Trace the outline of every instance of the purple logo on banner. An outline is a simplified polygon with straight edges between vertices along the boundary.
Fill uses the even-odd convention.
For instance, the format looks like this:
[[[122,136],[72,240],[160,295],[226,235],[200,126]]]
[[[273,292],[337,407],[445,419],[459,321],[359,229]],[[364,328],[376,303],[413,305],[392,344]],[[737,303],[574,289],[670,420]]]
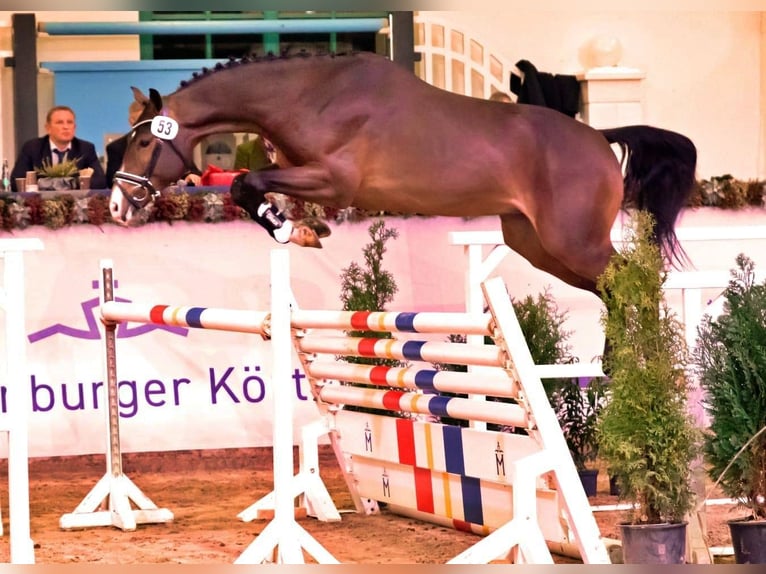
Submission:
[[[55,335],[61,335],[78,339],[97,340],[101,338],[99,323],[94,311],[100,304],[99,298],[93,298],[80,303],[87,327],[86,330],[57,323],[28,335],[29,342],[34,343]],[[189,328],[159,325],[142,324],[132,328],[126,323],[120,323],[117,327],[116,334],[117,338],[128,338],[140,336],[155,330],[163,330],[184,337],[188,335]],[[94,280],[91,285],[95,289],[100,289],[99,280]],[[122,302],[131,302],[127,299],[115,297],[115,301]],[[113,284],[118,288],[118,281]]]

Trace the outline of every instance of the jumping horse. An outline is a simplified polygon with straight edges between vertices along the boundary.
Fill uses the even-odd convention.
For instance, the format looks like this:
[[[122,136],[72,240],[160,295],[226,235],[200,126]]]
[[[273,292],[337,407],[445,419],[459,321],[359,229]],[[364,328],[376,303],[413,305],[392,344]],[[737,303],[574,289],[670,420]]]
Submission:
[[[669,260],[679,260],[680,249],[673,227],[695,183],[696,147],[681,134],[649,126],[634,126],[599,130],[546,107],[490,101],[447,92],[430,85],[385,57],[367,53],[236,58],[196,74],[168,96],[151,89],[148,97],[133,87],[134,96],[145,108],[135,125],[109,201],[113,220],[126,226],[136,221],[135,214],[186,172],[194,169],[192,150],[201,139],[213,133],[243,132],[263,134],[277,149],[279,169],[249,172],[234,201],[254,217],[264,193],[273,192],[336,208],[354,207],[379,212],[462,217],[499,216],[505,243],[535,266],[573,286],[599,294],[595,283],[615,251],[609,235],[620,208],[649,210],[655,220],[655,237]],[[616,144],[624,151],[621,162],[609,144]]]

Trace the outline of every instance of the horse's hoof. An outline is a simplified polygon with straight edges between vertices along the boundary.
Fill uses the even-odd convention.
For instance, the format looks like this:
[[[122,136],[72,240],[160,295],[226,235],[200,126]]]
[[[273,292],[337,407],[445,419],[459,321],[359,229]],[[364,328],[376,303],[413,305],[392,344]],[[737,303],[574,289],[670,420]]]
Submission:
[[[304,247],[322,248],[320,238],[316,231],[301,221],[293,223],[293,227],[289,241],[297,245]]]
[[[296,225],[305,225],[313,230],[319,238],[329,237],[331,234],[331,230],[325,221],[312,216],[308,216],[296,222]]]

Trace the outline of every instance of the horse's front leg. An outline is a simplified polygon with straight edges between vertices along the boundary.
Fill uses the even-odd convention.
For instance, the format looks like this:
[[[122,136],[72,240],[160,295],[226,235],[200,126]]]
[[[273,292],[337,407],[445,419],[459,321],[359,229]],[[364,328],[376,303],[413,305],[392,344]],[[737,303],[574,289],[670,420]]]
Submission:
[[[316,186],[322,183],[321,170],[314,170],[313,174],[307,172],[307,168],[288,168],[284,170],[263,170],[240,175],[232,182],[231,191],[233,201],[250,215],[252,219],[264,227],[275,240],[281,243],[292,242],[302,246],[322,248],[320,238],[330,236],[330,229],[325,222],[315,218],[305,218],[296,222],[288,221],[276,205],[267,198],[267,193],[279,193],[288,194],[288,190],[293,190],[292,196],[301,197],[300,191],[309,192],[316,191]],[[287,177],[270,178],[273,173],[282,176],[288,171]],[[318,201],[315,199],[306,199],[310,201]]]
[[[245,177],[245,182],[250,193],[265,194],[270,192],[284,194],[302,200],[340,209],[347,207],[352,203],[352,193],[342,191],[341,187],[350,188],[351,186],[339,183],[337,175],[333,175],[327,168],[318,164],[309,164],[303,166],[260,170],[248,172]]]

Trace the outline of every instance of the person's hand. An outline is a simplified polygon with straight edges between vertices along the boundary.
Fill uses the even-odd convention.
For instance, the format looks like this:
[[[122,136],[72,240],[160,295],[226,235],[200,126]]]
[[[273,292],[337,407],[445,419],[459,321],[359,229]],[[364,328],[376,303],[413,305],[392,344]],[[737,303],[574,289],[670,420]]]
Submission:
[[[190,173],[185,176],[184,181],[187,185],[190,185],[195,186],[200,185],[201,180],[201,176],[197,174]]]

